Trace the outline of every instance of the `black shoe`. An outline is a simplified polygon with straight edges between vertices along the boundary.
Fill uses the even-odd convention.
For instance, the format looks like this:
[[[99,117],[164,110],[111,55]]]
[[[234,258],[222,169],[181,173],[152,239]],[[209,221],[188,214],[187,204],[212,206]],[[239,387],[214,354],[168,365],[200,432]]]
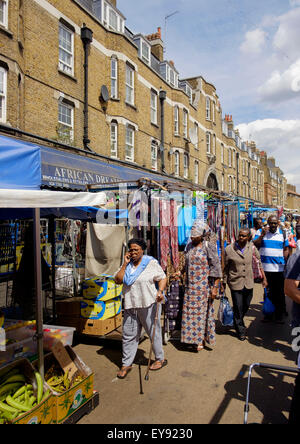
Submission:
[[[245,335],[242,335],[238,336],[238,339],[241,341],[245,341],[246,340],[246,336]]]

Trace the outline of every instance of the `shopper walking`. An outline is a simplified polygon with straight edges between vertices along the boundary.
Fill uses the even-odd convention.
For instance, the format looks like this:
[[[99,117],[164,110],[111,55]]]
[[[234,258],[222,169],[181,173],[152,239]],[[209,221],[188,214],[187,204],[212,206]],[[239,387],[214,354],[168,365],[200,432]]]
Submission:
[[[224,291],[227,283],[230,289],[233,303],[234,323],[238,338],[243,342],[246,338],[246,327],[244,322],[244,318],[250,307],[253,296],[254,281],[253,268],[253,254],[258,259],[263,278],[262,284],[265,288],[267,284],[259,253],[257,249],[250,240],[251,234],[249,229],[245,228],[240,230],[237,242],[228,246],[225,250],[225,263],[223,280]]]
[[[257,231],[263,227],[263,223],[262,218],[255,218],[253,221],[253,228],[251,228],[251,234],[253,240],[256,235]]]
[[[286,313],[286,309],[284,289],[284,268],[289,255],[289,244],[288,240],[283,232],[279,227],[279,221],[277,216],[270,216],[268,220],[268,226],[260,229],[254,239],[254,244],[259,250],[269,289],[269,297],[275,308],[275,322],[280,323],[284,323],[283,317]],[[264,321],[271,321],[272,317],[265,317]]]
[[[220,279],[222,275],[220,262],[215,245],[206,240],[206,236],[210,233],[210,228],[204,223],[198,221],[192,226],[191,237],[191,243],[187,249],[185,264],[186,278],[182,317],[181,342],[187,344],[191,344],[197,347],[197,351],[202,351],[206,343],[213,347],[216,341],[215,334],[215,318],[214,301],[219,292]]]
[[[168,362],[164,358],[160,320],[161,316],[161,303],[164,298],[164,293],[167,282],[166,275],[157,261],[154,257],[143,255],[146,248],[146,244],[143,240],[137,239],[133,239],[128,242],[129,251],[125,256],[123,265],[115,275],[115,282],[118,284],[123,284],[124,310],[122,346],[122,367],[116,376],[123,380],[132,368],[132,365],[136,355],[140,338],[142,326],[151,340],[153,339],[153,349],[155,356],[155,362],[151,365],[150,370],[158,370],[165,366]],[[153,334],[155,322],[156,322],[155,334],[154,339]],[[156,318],[157,310],[157,304],[159,304],[158,311],[158,315]]]
[[[293,255],[289,258],[285,272],[285,283],[284,290],[286,295],[293,301],[292,322],[292,328],[300,328],[300,260],[300,251]],[[290,424],[299,424],[300,416],[300,373],[296,378],[294,394],[291,407],[289,421]],[[300,354],[298,354],[298,366],[300,370]]]

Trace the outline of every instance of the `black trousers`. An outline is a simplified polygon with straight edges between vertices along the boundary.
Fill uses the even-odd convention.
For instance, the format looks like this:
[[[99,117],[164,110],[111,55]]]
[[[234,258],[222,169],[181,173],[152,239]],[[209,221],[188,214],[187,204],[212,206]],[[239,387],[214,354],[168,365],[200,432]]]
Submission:
[[[284,272],[265,272],[266,277],[268,282],[269,297],[275,308],[275,318],[279,319],[285,314],[286,310],[286,305],[284,289]]]
[[[245,335],[246,329],[244,322],[244,318],[250,307],[253,296],[253,289],[244,288],[243,290],[231,290],[232,299],[233,303],[234,321],[234,325],[237,333],[239,337]]]

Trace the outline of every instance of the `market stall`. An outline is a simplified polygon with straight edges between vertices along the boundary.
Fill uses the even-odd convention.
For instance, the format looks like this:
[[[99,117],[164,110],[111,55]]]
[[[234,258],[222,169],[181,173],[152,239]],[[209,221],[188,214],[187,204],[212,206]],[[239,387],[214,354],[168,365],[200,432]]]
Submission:
[[[44,331],[42,301],[42,281],[41,258],[40,235],[40,208],[54,208],[60,206],[64,208],[72,208],[75,206],[97,206],[106,202],[105,193],[99,193],[95,194],[87,193],[70,193],[55,191],[51,191],[4,189],[0,189],[0,211],[6,211],[9,209],[16,209],[29,208],[33,209],[34,230],[33,231],[34,250],[35,284],[36,312],[36,328],[33,335],[36,339],[37,343],[38,358],[37,365],[38,373],[44,381]],[[26,329],[26,334],[28,334],[28,323],[22,326]],[[29,375],[26,380],[29,381],[31,376]],[[9,370],[13,370],[13,363],[12,366]]]

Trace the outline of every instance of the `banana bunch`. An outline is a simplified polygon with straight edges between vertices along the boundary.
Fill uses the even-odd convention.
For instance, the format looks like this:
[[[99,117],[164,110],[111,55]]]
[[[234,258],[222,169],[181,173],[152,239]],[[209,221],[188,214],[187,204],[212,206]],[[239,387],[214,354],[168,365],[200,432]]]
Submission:
[[[63,393],[69,389],[83,380],[82,376],[79,375],[74,378],[71,380],[69,379],[68,374],[63,372],[63,370],[54,364],[53,364],[46,373],[45,378],[45,379],[47,383],[52,389],[58,393]]]

